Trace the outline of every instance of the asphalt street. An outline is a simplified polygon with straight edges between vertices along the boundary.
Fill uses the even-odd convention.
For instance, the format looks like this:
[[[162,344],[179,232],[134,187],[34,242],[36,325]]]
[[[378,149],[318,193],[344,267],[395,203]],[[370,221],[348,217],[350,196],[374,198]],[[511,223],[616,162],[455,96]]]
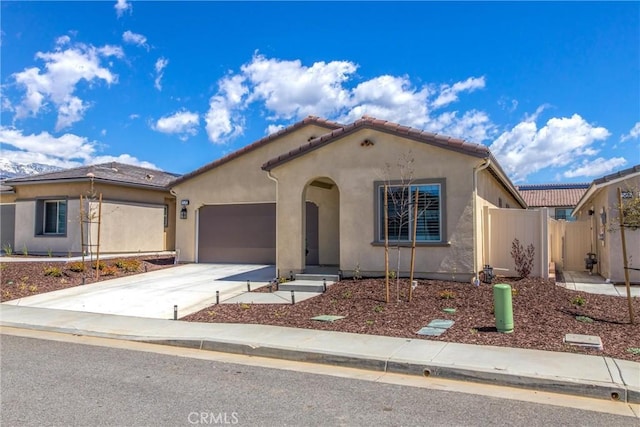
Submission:
[[[637,426],[637,418],[447,391],[443,391],[345,378],[153,353],[5,335],[0,335],[1,406],[0,424],[10,426],[48,425],[161,426],[215,425],[278,426],[339,426],[404,425],[459,426],[512,425],[519,426],[550,425]]]

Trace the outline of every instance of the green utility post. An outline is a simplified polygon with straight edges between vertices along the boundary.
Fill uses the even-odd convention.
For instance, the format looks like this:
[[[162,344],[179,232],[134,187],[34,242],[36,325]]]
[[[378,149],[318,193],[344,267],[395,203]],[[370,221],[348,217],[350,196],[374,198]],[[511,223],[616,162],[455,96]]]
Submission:
[[[514,328],[511,285],[506,284],[496,284],[493,288],[494,309],[497,331],[503,333],[512,333]]]

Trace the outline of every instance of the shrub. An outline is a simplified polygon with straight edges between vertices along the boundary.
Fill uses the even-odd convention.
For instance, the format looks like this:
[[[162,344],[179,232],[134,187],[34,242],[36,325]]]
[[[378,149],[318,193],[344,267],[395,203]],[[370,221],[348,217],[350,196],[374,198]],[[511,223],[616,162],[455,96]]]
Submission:
[[[68,264],[68,269],[73,272],[83,272],[85,269],[85,264],[81,262],[77,261],[79,262],[72,262]]]
[[[118,273],[118,269],[115,265],[112,265],[108,266],[104,266],[101,270],[101,274],[104,276],[112,276],[117,274]]]
[[[2,244],[2,249],[5,253],[7,256],[11,256],[13,253],[13,249],[10,243],[6,242]]]
[[[134,272],[138,271],[141,265],[140,261],[136,259],[120,259],[115,262],[115,266],[120,269],[124,270],[126,272]]]
[[[49,266],[44,269],[44,276],[61,277],[63,274],[62,269],[58,267],[53,266]]]
[[[106,265],[104,262],[100,261],[98,262],[94,262],[92,266],[93,269],[103,270],[106,266]]]
[[[453,291],[449,290],[444,290],[439,292],[439,297],[442,299],[453,299],[457,296],[456,295]]]
[[[535,251],[533,244],[529,244],[525,251],[523,246],[517,238],[515,238],[512,243],[511,255],[514,260],[515,268],[518,273],[520,278],[527,278],[530,274],[533,266]]]
[[[582,306],[586,304],[586,301],[584,297],[580,296],[575,296],[575,297],[571,299],[571,304],[578,306]]]

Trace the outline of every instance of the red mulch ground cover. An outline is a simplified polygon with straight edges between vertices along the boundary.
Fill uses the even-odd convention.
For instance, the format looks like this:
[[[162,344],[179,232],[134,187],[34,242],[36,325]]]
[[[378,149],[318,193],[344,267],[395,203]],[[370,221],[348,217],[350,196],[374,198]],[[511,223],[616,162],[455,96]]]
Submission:
[[[405,302],[408,291],[408,281],[402,282],[401,302],[396,302],[395,282],[391,284],[391,303],[386,304],[384,279],[368,279],[357,281],[343,281],[331,286],[325,294],[291,305],[227,304],[215,305],[186,317],[182,320],[202,322],[263,324],[389,336],[463,343],[513,347],[601,355],[640,362],[640,354],[635,354],[629,349],[640,348],[640,298],[633,298],[633,305],[636,315],[636,325],[630,325],[627,298],[590,294],[564,289],[552,281],[532,278],[522,280],[502,278],[497,282],[512,284],[513,313],[515,328],[512,334],[497,333],[493,309],[493,287],[484,283],[478,287],[463,283],[430,280],[420,281],[411,302]],[[566,333],[594,335],[600,336],[604,346],[604,351],[574,347],[562,343]],[[424,337],[415,333],[434,319],[449,319],[455,321],[454,325],[439,337]],[[347,317],[332,323],[309,320],[317,315],[339,315]],[[576,297],[582,297],[585,303],[581,306],[571,302]],[[585,316],[591,319],[590,323],[577,320],[575,316]],[[456,314],[444,313],[443,308],[456,308]]]
[[[159,256],[146,256],[144,257],[135,257],[101,260],[99,266],[101,268],[100,277],[96,280],[95,262],[85,261],[83,268],[82,262],[62,262],[58,261],[32,262],[0,262],[0,302],[71,287],[82,285],[83,276],[87,284],[164,268],[170,267],[174,265],[173,257]]]

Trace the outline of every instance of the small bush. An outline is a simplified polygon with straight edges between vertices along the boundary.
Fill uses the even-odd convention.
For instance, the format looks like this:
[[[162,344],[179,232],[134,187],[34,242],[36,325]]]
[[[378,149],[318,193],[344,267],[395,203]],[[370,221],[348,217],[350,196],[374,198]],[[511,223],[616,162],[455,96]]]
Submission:
[[[100,261],[98,262],[94,262],[92,266],[93,269],[103,270],[106,266],[106,265],[104,262]]]
[[[13,249],[11,244],[7,242],[6,242],[2,244],[2,249],[5,253],[7,256],[11,256],[13,253]]]
[[[571,304],[575,305],[576,306],[582,306],[586,304],[586,300],[584,297],[580,296],[575,296],[575,297],[571,299]]]
[[[530,275],[533,265],[535,253],[535,249],[532,243],[525,250],[523,246],[517,238],[515,238],[512,243],[511,255],[514,260],[515,268],[518,273],[520,278],[526,278]]]
[[[113,276],[117,274],[118,273],[118,269],[116,266],[112,265],[108,266],[106,266],[101,269],[101,274],[104,276]]]
[[[379,313],[384,311],[384,307],[381,305],[376,305],[373,310],[374,312]]]
[[[28,287],[28,290],[33,293],[38,291],[38,287],[36,285],[32,285]]]
[[[68,264],[68,269],[73,272],[83,272],[85,269],[85,264],[81,262],[77,261],[79,262],[72,262]]]
[[[125,271],[126,272],[137,272],[141,266],[141,262],[139,260],[135,259],[119,259],[114,263],[116,267]]]
[[[439,294],[438,294],[441,299],[454,299],[456,296],[455,292],[454,292],[450,290],[442,290],[444,291],[440,291]]]
[[[63,274],[62,269],[58,267],[51,266],[44,268],[44,275],[46,276],[57,277],[61,277]]]

